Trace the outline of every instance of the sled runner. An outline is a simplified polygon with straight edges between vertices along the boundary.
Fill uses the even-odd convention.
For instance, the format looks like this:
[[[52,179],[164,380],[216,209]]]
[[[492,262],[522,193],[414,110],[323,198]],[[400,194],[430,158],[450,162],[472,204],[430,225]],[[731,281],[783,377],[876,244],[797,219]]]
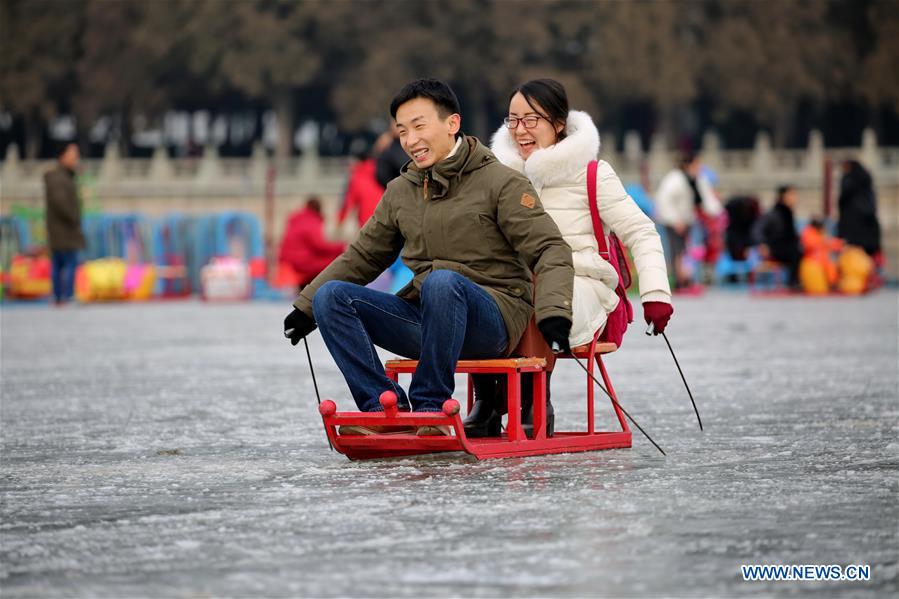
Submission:
[[[595,384],[586,374],[586,430],[564,432],[556,431],[553,437],[546,437],[545,362],[544,358],[508,358],[483,360],[459,360],[455,372],[468,374],[468,410],[473,406],[472,374],[500,374],[506,377],[508,416],[506,428],[499,437],[467,438],[463,427],[459,403],[452,398],[444,402],[441,413],[402,412],[398,410],[396,394],[388,390],[379,397],[384,412],[338,412],[335,402],[328,400],[322,402],[319,408],[329,440],[335,450],[354,460],[406,456],[442,452],[465,452],[479,459],[527,456],[631,447],[632,435],[620,407],[611,402],[621,430],[599,431],[595,429],[594,398]],[[591,343],[573,349],[571,354],[559,354],[557,358],[576,358],[587,361],[587,371],[594,376],[596,368],[608,392],[617,399],[601,356],[616,351],[615,343],[599,343],[597,334]],[[534,438],[527,438],[521,426],[521,374],[533,375]],[[418,361],[394,359],[385,364],[386,375],[397,382],[399,375],[414,373]],[[392,427],[392,431],[373,434],[340,434],[340,427]],[[415,429],[427,426],[449,427],[452,436],[418,436]]]

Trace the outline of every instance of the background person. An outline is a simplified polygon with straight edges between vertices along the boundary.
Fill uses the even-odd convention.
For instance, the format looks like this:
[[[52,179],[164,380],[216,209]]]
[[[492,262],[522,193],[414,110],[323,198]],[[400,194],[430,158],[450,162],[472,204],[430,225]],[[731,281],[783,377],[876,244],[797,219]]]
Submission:
[[[366,223],[373,213],[384,191],[384,187],[379,183],[375,175],[376,167],[376,160],[364,153],[354,156],[355,160],[351,168],[346,191],[341,209],[338,215],[338,224],[342,224],[350,212],[355,210],[357,214],[357,222],[360,229]]]
[[[382,187],[386,188],[387,184],[398,176],[403,166],[409,161],[409,157],[404,150],[400,141],[395,119],[392,119],[389,132],[384,133],[390,137],[384,140],[378,139],[379,151],[376,158],[376,178],[378,182]]]
[[[701,171],[702,164],[698,155],[693,153],[686,153],[681,158],[679,168],[672,170],[662,178],[655,194],[656,210],[656,218],[665,228],[668,245],[666,255],[669,271],[674,273],[675,290],[691,286],[691,276],[684,261],[690,229],[697,220],[697,211],[701,209],[708,217],[717,217],[722,213],[723,209],[708,179]]]
[[[80,155],[78,147],[75,143],[67,143],[60,146],[55,167],[44,175],[46,210],[47,242],[51,253],[52,269],[52,283],[55,302],[60,305],[71,300],[74,294],[74,282],[79,250],[84,249],[86,245],[81,226],[81,209],[75,177]]]
[[[799,279],[804,291],[811,294],[824,294],[830,291],[836,284],[838,280],[838,270],[834,255],[842,249],[842,240],[830,237],[827,233],[824,220],[819,217],[813,217],[800,233],[800,241],[803,254],[799,270]]]
[[[797,193],[794,187],[786,185],[778,188],[775,205],[762,218],[759,223],[759,239],[761,243],[759,249],[761,256],[783,264],[788,270],[789,275],[788,284],[793,289],[799,289],[799,267],[802,254],[799,238],[795,225],[794,210],[797,200]]]
[[[754,232],[757,222],[761,215],[760,203],[757,197],[751,196],[737,196],[730,199],[725,206],[727,214],[727,226],[725,232],[725,246],[731,258],[735,261],[747,261],[749,250],[755,245]]]
[[[851,160],[843,163],[843,175],[841,180],[838,204],[839,212],[837,235],[848,244],[858,246],[871,256],[879,254],[881,250],[881,231],[877,214],[876,197],[871,176],[868,172],[858,161]]]
[[[322,215],[321,202],[317,197],[311,197],[302,208],[290,214],[279,252],[279,261],[288,264],[299,277],[299,286],[304,285],[313,279],[344,251],[346,246],[343,242],[327,240],[324,235],[324,219]]]

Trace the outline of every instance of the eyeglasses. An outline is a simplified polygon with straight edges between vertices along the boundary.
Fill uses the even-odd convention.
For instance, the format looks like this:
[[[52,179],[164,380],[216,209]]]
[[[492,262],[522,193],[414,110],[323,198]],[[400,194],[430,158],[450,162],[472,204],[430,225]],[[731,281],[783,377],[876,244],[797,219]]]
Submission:
[[[526,129],[532,129],[536,127],[540,118],[548,120],[546,117],[529,115],[521,118],[515,117],[506,117],[503,121],[506,127],[512,130],[516,129],[520,121]]]

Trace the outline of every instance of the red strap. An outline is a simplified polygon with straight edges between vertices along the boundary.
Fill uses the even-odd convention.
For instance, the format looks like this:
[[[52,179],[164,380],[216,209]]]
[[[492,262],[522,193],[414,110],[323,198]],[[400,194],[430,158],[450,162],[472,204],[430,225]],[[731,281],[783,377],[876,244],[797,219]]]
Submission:
[[[597,188],[597,175],[598,161],[594,160],[588,164],[587,175],[587,180],[588,202],[593,224],[594,234],[598,243],[599,253],[609,262],[609,253],[601,221],[599,215],[596,190]]]

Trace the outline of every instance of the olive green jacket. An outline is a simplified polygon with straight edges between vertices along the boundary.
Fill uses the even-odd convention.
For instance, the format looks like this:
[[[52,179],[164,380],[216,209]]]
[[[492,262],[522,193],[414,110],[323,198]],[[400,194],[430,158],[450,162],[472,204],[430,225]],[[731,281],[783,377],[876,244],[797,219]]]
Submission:
[[[510,342],[507,353],[516,345],[536,307],[538,321],[555,315],[572,319],[571,306],[574,271],[570,248],[564,241],[554,221],[544,211],[531,184],[524,176],[501,164],[487,148],[474,137],[464,137],[456,153],[425,171],[418,170],[411,161],[404,166],[399,177],[389,183],[376,211],[347,250],[305,288],[293,305],[313,317],[312,299],[318,288],[327,281],[340,280],[365,285],[391,265],[402,249],[402,261],[414,272],[414,280],[397,294],[408,300],[418,299],[423,281],[432,270],[445,269],[460,273],[487,291],[497,303],[505,322]],[[540,282],[535,297],[532,271]]]
[[[85,248],[85,240],[81,227],[81,210],[78,198],[74,173],[58,164],[44,175],[45,186],[47,239],[50,250],[78,250]]]

